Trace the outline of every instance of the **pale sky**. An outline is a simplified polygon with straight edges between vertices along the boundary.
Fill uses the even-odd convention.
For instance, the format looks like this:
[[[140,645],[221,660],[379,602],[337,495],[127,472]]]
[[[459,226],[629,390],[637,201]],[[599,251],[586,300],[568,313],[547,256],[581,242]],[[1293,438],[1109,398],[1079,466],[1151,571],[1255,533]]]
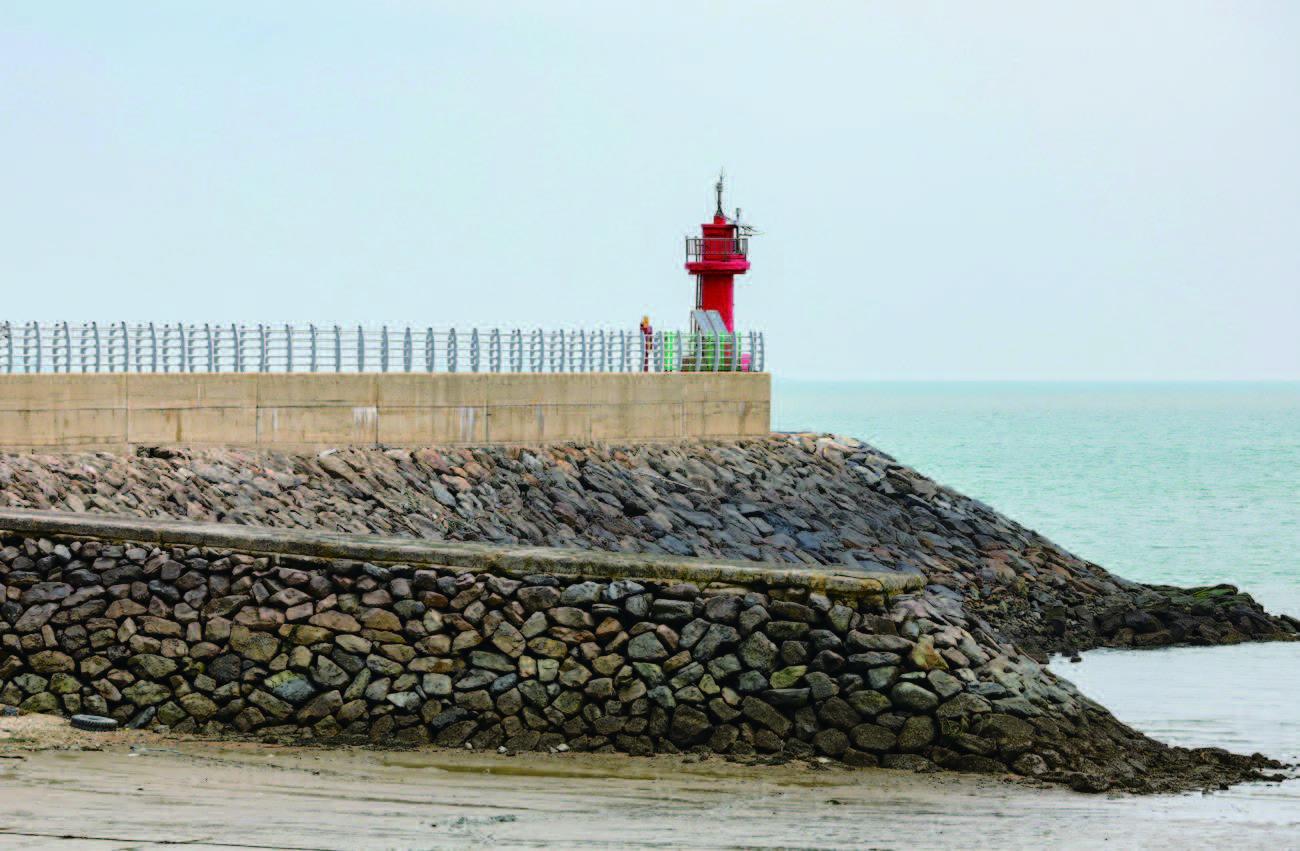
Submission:
[[[1300,379],[1300,4],[1293,2],[680,3],[186,2],[4,2],[0,7],[0,319],[407,322],[420,325],[633,326],[646,311],[660,328],[685,326],[694,284],[682,268],[682,238],[711,213],[711,186],[720,165],[729,173],[728,203],[765,232],[752,243],[753,270],[737,286],[738,325],[768,332],[770,369],[782,376],[879,379]]]

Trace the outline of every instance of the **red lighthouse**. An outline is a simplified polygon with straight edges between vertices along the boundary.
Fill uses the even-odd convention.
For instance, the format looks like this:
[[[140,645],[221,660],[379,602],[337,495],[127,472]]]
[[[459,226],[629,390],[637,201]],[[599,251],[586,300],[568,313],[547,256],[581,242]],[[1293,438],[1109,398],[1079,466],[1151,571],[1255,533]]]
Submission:
[[[722,204],[723,178],[721,173],[715,187],[717,199],[712,223],[701,224],[701,237],[687,237],[685,270],[695,275],[697,284],[695,307],[697,311],[717,311],[728,333],[734,333],[734,278],[747,272],[751,266],[747,259],[748,241],[751,229],[738,223],[739,209],[735,219],[729,219],[724,213]]]

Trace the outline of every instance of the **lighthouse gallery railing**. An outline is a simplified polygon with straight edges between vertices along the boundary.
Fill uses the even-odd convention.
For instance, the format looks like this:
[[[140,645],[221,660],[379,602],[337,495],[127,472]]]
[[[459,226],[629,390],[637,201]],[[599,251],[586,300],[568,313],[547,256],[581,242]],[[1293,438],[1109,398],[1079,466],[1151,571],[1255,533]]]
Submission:
[[[687,263],[720,257],[740,256],[745,258],[748,254],[748,237],[687,237],[685,244],[685,255]]]
[[[0,323],[0,373],[339,372],[550,372],[555,373],[764,371],[765,345],[763,333],[708,334],[668,331],[647,336],[636,330],[448,329],[406,326],[141,323],[28,323]]]

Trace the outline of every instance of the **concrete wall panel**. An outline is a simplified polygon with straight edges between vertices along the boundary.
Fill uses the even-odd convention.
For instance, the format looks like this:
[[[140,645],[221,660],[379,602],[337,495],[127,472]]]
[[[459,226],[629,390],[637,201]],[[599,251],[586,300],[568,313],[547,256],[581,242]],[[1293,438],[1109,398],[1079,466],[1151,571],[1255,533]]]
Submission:
[[[124,376],[126,399],[131,410],[172,409],[188,409],[218,407],[253,408],[258,402],[258,389],[256,379],[260,376],[228,373],[180,373],[176,374],[129,374]],[[82,376],[88,380],[97,380],[97,376]]]
[[[126,428],[126,444],[131,446],[146,445],[189,445],[206,446],[255,445],[257,438],[257,409],[251,405],[240,407],[217,406],[185,407],[169,405],[155,408],[132,409],[125,412]]]
[[[0,450],[16,451],[69,449],[88,450],[114,449],[122,446],[122,437],[126,431],[127,413],[120,409],[80,408],[63,410],[0,410]]]
[[[343,406],[330,404],[322,406],[262,407],[256,410],[257,429],[256,444],[266,446],[293,446],[297,447],[355,445],[374,445],[378,443],[378,410],[372,405]]]
[[[75,409],[123,409],[125,405],[125,389],[127,374],[98,374],[91,376],[75,373],[64,374],[0,374],[0,411],[62,410]]]
[[[685,430],[684,403],[678,402],[653,402],[613,405],[594,407],[592,415],[592,439],[607,442],[615,442],[623,439],[660,441],[677,439],[685,434],[694,437],[702,436]]]
[[[309,374],[49,374],[0,376],[0,450],[127,449],[142,445],[261,446],[288,449],[313,449],[343,445],[414,445],[560,442],[565,441],[662,441],[763,435],[769,430],[770,378],[766,374]]]

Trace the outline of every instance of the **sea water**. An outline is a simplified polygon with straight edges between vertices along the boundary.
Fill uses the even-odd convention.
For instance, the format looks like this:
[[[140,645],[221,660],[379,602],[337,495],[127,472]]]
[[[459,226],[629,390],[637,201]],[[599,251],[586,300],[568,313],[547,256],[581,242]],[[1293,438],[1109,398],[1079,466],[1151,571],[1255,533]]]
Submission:
[[[1300,617],[1300,383],[832,383],[779,380],[774,384],[774,428],[833,432],[861,438],[934,479],[985,502],[1078,555],[1130,579],[1153,583],[1195,585],[1229,582],[1249,592],[1269,610]],[[1057,658],[1052,667],[1132,725],[1168,743],[1262,752],[1283,760],[1300,761],[1300,643],[1135,651],[1093,651],[1076,665]],[[1232,792],[1300,813],[1299,780],[1269,792],[1257,787]]]

